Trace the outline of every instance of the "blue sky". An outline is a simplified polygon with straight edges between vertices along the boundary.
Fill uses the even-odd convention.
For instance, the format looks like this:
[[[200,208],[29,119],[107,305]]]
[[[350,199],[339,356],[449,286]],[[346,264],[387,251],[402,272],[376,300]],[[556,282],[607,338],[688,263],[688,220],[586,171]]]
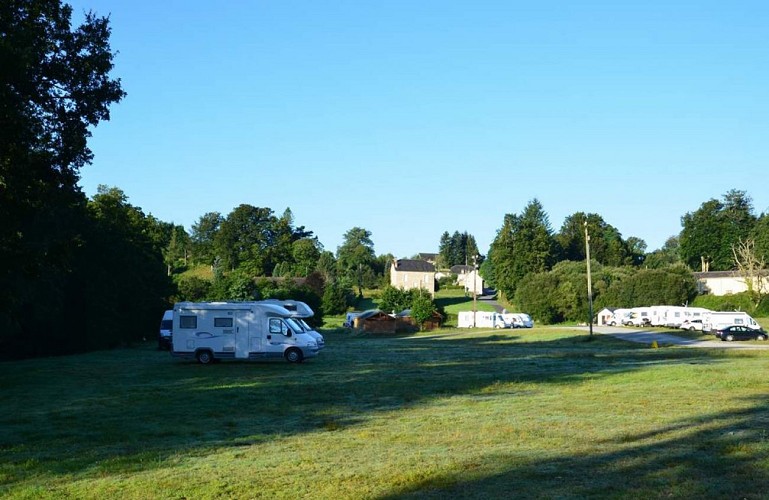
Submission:
[[[96,157],[82,172],[81,186],[90,197],[100,183],[121,188],[133,204],[163,220],[190,227],[206,212],[228,213],[241,203],[271,208],[279,215],[290,206],[297,224],[314,231],[325,248],[335,252],[347,230],[357,226],[371,231],[376,253],[408,257],[420,252],[436,252],[442,232],[468,231],[485,255],[506,213],[520,213],[534,197],[541,201],[556,232],[567,216],[577,212],[598,213],[626,237],[640,237],[652,251],[681,230],[680,217],[732,189],[745,190],[753,199],[756,213],[769,212],[769,187],[766,178],[769,150],[769,3],[738,1],[472,1],[232,1],[228,2],[83,0],[72,3],[77,20],[87,8],[111,17],[113,50],[118,51],[113,76],[121,78],[127,98],[112,108],[112,120],[98,126],[90,143]]]

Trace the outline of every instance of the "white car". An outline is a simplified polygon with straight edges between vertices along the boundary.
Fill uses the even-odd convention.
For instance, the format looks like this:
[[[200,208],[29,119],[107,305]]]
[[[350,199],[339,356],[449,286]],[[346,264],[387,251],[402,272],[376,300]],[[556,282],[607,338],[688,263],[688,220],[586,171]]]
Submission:
[[[703,331],[703,324],[701,319],[694,319],[692,320],[686,320],[681,324],[680,328],[684,330],[695,331]]]

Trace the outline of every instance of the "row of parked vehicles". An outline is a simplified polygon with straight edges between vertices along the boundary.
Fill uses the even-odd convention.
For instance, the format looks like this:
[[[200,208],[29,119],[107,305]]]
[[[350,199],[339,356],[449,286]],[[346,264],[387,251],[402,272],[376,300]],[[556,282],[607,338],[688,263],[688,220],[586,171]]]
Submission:
[[[680,306],[650,306],[626,309],[616,309],[607,323],[611,326],[621,325],[638,327],[649,326],[679,328],[690,331],[700,331],[712,334],[725,341],[740,340],[766,340],[769,336],[753,318],[745,312],[735,311],[713,311],[703,308]]]

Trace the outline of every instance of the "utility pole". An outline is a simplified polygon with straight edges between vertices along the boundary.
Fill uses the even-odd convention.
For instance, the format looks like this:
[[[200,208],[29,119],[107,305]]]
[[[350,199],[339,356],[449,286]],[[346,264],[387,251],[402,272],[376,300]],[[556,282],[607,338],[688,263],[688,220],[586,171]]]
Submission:
[[[475,328],[476,324],[476,320],[477,302],[476,304],[477,296],[476,290],[477,282],[477,255],[473,255],[473,292],[472,290],[473,296],[473,327]]]
[[[589,246],[590,237],[588,233],[587,220],[585,220],[584,225],[585,236],[586,252],[587,276],[588,299],[589,305],[589,334],[592,338],[593,332],[593,315],[592,292],[591,274],[590,261],[590,244]]]

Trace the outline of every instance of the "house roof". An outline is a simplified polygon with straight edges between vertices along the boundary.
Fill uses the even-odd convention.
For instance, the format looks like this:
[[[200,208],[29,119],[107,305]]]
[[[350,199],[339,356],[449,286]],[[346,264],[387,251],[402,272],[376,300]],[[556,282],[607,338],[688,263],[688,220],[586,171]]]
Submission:
[[[465,274],[470,272],[474,269],[473,266],[467,265],[455,265],[450,267],[450,272],[454,274]]]
[[[376,318],[382,319],[391,318],[389,315],[378,309],[374,309],[372,310],[368,310],[356,317],[361,320]]]
[[[697,279],[722,278],[727,278],[740,277],[739,272],[732,270],[730,271],[723,271],[701,272],[693,272],[694,277]]]
[[[395,270],[403,272],[434,272],[435,268],[433,264],[422,260],[399,259],[395,261]]]

